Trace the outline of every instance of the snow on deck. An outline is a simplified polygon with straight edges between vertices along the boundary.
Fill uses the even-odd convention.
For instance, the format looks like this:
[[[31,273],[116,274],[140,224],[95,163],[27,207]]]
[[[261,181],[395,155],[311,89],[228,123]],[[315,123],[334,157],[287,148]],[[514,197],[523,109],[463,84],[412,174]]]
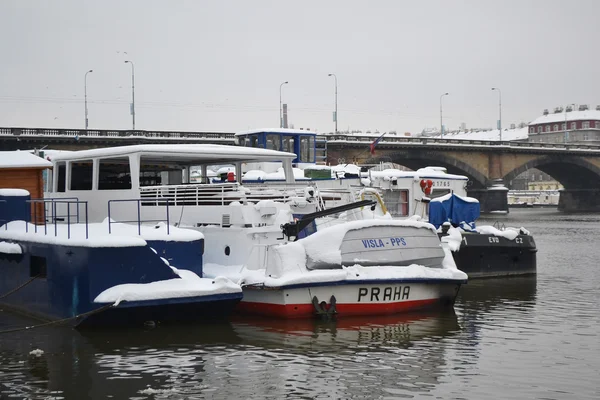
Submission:
[[[445,251],[446,256],[440,268],[431,268],[414,264],[406,267],[390,266],[385,265],[364,267],[359,264],[338,269],[330,269],[308,270],[306,266],[307,258],[333,264],[341,265],[341,254],[340,247],[347,232],[356,229],[381,226],[393,226],[412,227],[430,230],[432,235],[436,235],[436,231],[432,224],[413,220],[384,220],[375,219],[348,222],[321,230],[308,237],[301,239],[296,242],[272,246],[268,252],[267,268],[263,269],[257,269],[251,270],[242,265],[232,265],[228,266],[210,263],[206,263],[203,270],[205,276],[216,276],[223,275],[241,284],[262,284],[273,287],[295,284],[369,280],[404,279],[449,279],[466,280],[468,275],[457,269],[449,251]]]
[[[30,196],[30,192],[24,189],[0,189],[0,196],[9,197],[19,197]]]
[[[46,160],[26,151],[0,151],[0,168],[52,168],[52,163]]]
[[[103,291],[94,299],[94,303],[114,303],[117,305],[122,301],[140,301],[164,299],[182,298],[234,293],[241,293],[241,287],[225,277],[218,277],[214,279],[201,278],[191,271],[185,270],[177,270],[181,278],[172,279],[142,284],[123,284],[111,287]]]
[[[11,254],[22,254],[22,251],[21,246],[15,243],[11,243],[3,241],[0,241],[0,253]]]
[[[86,224],[70,224],[70,237],[69,236],[69,227],[65,224],[56,224],[57,231],[55,236],[55,224],[47,224],[45,229],[43,225],[36,225],[22,221],[12,221],[0,227],[0,239],[73,246],[90,247],[137,247],[146,245],[148,240],[173,241],[191,241],[203,239],[203,234],[195,230],[183,229],[170,226],[168,235],[165,223],[159,223],[151,226],[147,225],[141,225],[141,235],[138,235],[138,226],[131,224],[111,223],[111,234],[108,233],[108,218],[102,222],[88,224],[88,239],[86,239]]]

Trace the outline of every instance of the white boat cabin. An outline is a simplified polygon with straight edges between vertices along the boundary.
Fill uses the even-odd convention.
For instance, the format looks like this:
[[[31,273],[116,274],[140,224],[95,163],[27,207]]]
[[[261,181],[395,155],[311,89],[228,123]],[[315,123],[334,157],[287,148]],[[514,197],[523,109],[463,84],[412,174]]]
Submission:
[[[296,155],[278,151],[223,145],[154,145],[150,144],[75,151],[56,155],[53,159],[54,169],[48,197],[88,201],[88,216],[90,222],[101,221],[108,216],[117,221],[159,221],[196,226],[217,224],[249,226],[276,222],[266,217],[275,215],[285,204],[272,203],[262,208],[256,204],[262,200],[282,200],[281,191],[255,190],[251,193],[240,186],[241,172],[246,163],[269,162],[277,161],[282,165],[286,182],[293,185],[292,161]],[[191,167],[200,167],[202,177],[208,176],[208,167],[229,165],[237,173],[230,175],[224,182],[212,183],[205,178],[199,182],[191,173]],[[229,205],[250,204],[255,204],[254,212]]]
[[[411,216],[416,214],[424,216],[428,213],[427,202],[422,200],[432,199],[451,193],[465,197],[467,196],[468,177],[461,175],[448,174],[444,167],[427,167],[414,171],[403,171],[396,169],[370,170],[368,176],[369,186],[381,190],[384,202],[388,210],[393,217],[402,217]]]

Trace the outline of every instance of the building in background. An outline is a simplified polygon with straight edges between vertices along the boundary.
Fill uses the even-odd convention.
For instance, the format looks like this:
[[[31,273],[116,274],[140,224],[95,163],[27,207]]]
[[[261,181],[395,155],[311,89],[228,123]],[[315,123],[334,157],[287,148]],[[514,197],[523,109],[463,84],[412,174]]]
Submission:
[[[551,114],[548,109],[544,110],[543,115],[537,118],[528,125],[529,142],[550,143],[589,144],[597,145],[600,144],[600,104],[593,110],[587,105],[569,105],[565,107],[556,107]]]

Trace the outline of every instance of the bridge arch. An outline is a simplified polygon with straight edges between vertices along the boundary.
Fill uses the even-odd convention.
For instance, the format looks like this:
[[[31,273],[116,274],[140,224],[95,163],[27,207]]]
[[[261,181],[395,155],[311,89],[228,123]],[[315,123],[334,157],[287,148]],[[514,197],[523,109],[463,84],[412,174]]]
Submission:
[[[564,189],[579,189],[596,188],[600,187],[600,168],[584,159],[576,156],[551,155],[549,156],[543,156],[529,161],[514,169],[507,174],[503,178],[506,183],[510,182],[522,173],[532,168],[536,168],[551,176],[563,185]]]
[[[371,164],[382,162],[392,162],[414,170],[428,166],[438,166],[446,168],[449,174],[466,175],[472,183],[471,189],[482,189],[486,188],[489,180],[486,176],[468,164],[454,157],[448,155],[442,152],[426,151],[412,149],[407,151],[388,152],[384,155],[372,157],[366,161]]]

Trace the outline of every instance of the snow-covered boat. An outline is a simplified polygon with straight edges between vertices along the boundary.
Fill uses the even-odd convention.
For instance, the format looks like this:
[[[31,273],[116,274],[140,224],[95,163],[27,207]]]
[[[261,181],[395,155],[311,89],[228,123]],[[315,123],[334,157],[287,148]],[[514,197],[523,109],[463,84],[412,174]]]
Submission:
[[[443,167],[428,167],[413,171],[401,171],[397,169],[385,169],[378,171],[371,170],[365,182],[371,187],[381,191],[387,209],[394,218],[406,218],[416,215],[423,217],[439,229],[441,240],[449,244],[457,267],[468,274],[470,278],[535,274],[537,249],[533,236],[523,227],[518,228],[506,227],[502,224],[496,226],[474,225],[480,214],[478,200],[467,196],[468,177],[460,175],[448,174]]]
[[[57,156],[53,159],[54,167],[53,197],[75,197],[89,202],[90,217],[94,222],[104,216],[99,211],[110,197],[122,200],[110,204],[110,217],[117,222],[131,219],[131,215],[140,215],[141,220],[163,220],[201,232],[204,236],[204,275],[211,277],[224,276],[242,283],[244,296],[239,308],[247,311],[284,317],[300,317],[318,314],[387,314],[445,303],[452,304],[461,284],[466,282],[467,275],[455,268],[450,254],[441,244],[432,225],[413,221],[371,220],[344,222],[302,239],[294,228],[299,225],[293,216],[293,207],[310,204],[311,194],[274,186],[244,186],[240,184],[243,169],[252,163],[279,162],[285,184],[295,184],[292,166],[296,154],[257,148],[211,145],[140,145],[80,151]],[[190,183],[191,168],[199,168],[202,177],[207,177],[209,166],[230,166],[235,173],[227,175],[226,182]],[[366,201],[343,206],[348,209],[371,204]]]
[[[95,207],[97,215],[106,210],[106,202],[93,204],[73,198],[51,199],[32,199],[28,191],[20,188],[0,189],[0,305],[47,320],[58,320],[78,326],[97,326],[142,324],[148,321],[155,323],[193,321],[227,317],[242,297],[241,288],[226,278],[207,279],[202,277],[203,236],[200,232],[180,229],[155,220],[149,226],[140,222],[139,216],[128,219],[138,224],[118,223],[108,219],[88,224],[88,206]],[[23,186],[37,187],[36,180],[42,176],[31,173],[31,182],[22,182]],[[13,154],[15,159],[21,154]]]

